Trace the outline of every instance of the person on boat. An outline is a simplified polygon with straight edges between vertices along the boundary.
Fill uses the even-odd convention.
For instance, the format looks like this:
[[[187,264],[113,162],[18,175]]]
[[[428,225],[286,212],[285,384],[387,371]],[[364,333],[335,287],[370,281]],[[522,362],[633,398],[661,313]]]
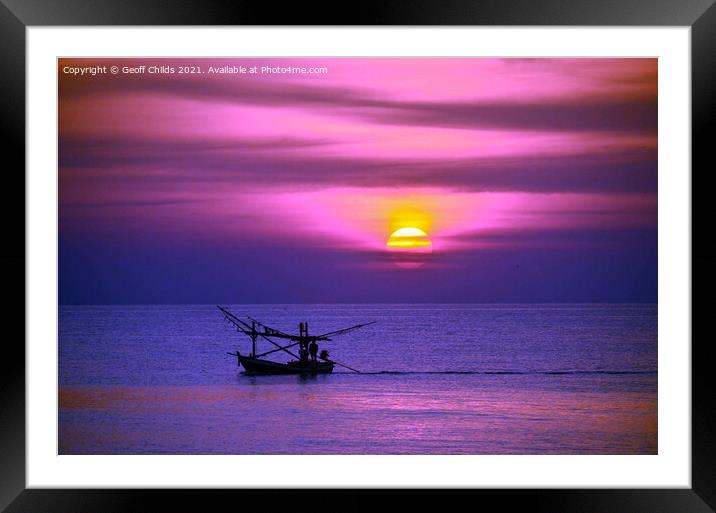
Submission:
[[[312,340],[309,346],[309,349],[312,361],[315,362],[317,361],[318,345],[315,340]]]

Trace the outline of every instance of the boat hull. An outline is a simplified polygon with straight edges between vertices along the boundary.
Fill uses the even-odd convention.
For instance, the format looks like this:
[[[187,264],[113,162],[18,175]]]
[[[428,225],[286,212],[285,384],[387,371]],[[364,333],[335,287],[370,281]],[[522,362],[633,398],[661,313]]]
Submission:
[[[333,372],[334,364],[331,362],[321,362],[302,364],[298,362],[291,362],[287,364],[243,356],[239,355],[238,358],[239,363],[245,370],[247,374],[262,375],[291,374],[325,374]]]

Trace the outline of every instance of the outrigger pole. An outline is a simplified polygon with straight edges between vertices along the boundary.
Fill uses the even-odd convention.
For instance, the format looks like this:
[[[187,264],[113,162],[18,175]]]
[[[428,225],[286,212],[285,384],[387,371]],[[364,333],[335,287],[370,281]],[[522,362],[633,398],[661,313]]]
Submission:
[[[362,372],[348,366],[344,364],[338,362],[334,360],[326,360],[335,364],[350,370],[356,373],[362,374]]]
[[[269,330],[270,336],[274,336],[280,338],[285,338],[297,341],[301,340],[330,341],[329,336],[341,335],[360,328],[377,323],[374,321],[361,324],[318,335],[308,335],[308,331],[306,327],[304,334],[297,336],[285,333],[270,327],[250,317],[247,318],[265,329]],[[290,347],[297,344],[293,344],[290,346],[285,347]]]
[[[278,350],[282,350],[295,358],[299,359],[299,356],[288,350],[284,347],[275,342],[259,331],[255,330],[255,326],[251,331],[251,326],[247,323],[238,318],[226,309],[217,305],[217,307],[224,315],[226,319],[237,327],[242,332],[252,337],[256,335],[260,336],[278,348]]]

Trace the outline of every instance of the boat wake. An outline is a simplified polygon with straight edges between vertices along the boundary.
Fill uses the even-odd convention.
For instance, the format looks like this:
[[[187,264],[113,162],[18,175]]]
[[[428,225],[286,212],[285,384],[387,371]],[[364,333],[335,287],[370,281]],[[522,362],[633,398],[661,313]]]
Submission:
[[[642,375],[657,374],[656,370],[639,371],[617,370],[566,370],[544,371],[515,371],[507,370],[485,371],[397,371],[383,370],[385,371],[365,372],[359,372],[363,375]],[[335,372],[332,374],[357,374],[352,372]]]

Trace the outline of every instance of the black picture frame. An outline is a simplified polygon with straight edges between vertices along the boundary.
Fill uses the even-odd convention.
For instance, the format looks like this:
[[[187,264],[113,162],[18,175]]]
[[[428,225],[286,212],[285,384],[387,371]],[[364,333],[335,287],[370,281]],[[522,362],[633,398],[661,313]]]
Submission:
[[[714,238],[695,240],[696,230],[708,223],[706,175],[716,167],[710,137],[716,115],[716,0],[511,0],[459,0],[363,1],[354,5],[341,3],[321,4],[230,1],[173,0],[0,0],[0,118],[5,129],[0,156],[5,198],[0,202],[3,244],[0,254],[6,303],[2,310],[4,342],[0,362],[0,511],[100,512],[153,510],[159,507],[181,511],[215,509],[215,500],[227,500],[232,507],[257,507],[270,499],[271,510],[288,507],[302,509],[317,502],[350,511],[362,511],[386,504],[386,490],[117,490],[25,489],[25,226],[17,212],[25,208],[25,29],[32,26],[93,25],[462,25],[691,26],[692,76],[692,274],[698,269],[698,280],[692,280],[692,489],[559,489],[412,491],[400,493],[401,507],[446,507],[446,492],[457,506],[463,499],[481,509],[588,512],[707,512],[716,510],[716,465],[714,379],[708,352],[709,338],[695,335],[715,302],[706,293],[713,289],[716,258]]]

